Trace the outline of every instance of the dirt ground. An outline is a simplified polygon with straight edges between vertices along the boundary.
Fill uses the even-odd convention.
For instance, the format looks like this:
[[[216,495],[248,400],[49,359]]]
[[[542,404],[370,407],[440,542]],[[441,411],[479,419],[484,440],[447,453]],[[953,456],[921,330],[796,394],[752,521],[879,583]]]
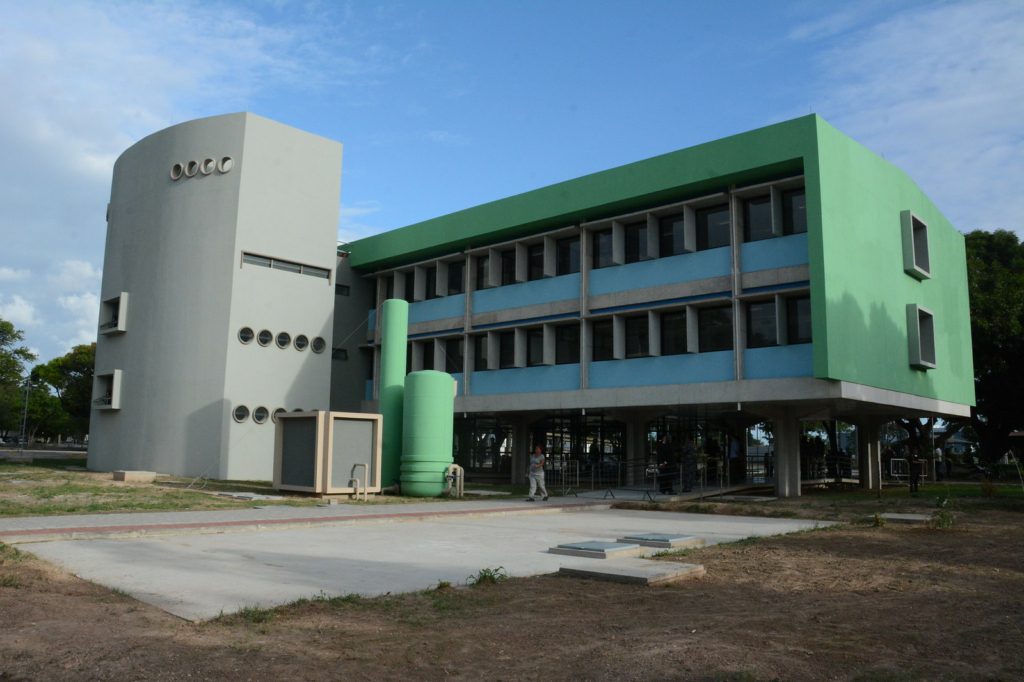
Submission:
[[[26,554],[3,546],[0,567],[0,680],[105,679],[467,679],[471,680],[562,679],[627,680],[682,679],[740,680],[749,679],[1024,679],[1024,517],[1020,504],[1003,509],[982,506],[955,511],[955,525],[948,529],[858,523],[830,529],[711,547],[661,559],[703,563],[708,573],[703,579],[659,587],[640,587],[549,576],[373,599],[353,597],[306,601],[272,610],[254,610],[200,624],[187,623],[129,597],[67,575]],[[808,499],[785,506],[735,505],[752,514],[787,515],[799,512],[863,518],[863,499],[846,504]]]

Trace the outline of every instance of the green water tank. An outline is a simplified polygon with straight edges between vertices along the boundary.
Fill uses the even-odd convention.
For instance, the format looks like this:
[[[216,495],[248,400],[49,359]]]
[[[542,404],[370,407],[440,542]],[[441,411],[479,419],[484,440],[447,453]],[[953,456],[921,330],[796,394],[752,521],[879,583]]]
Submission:
[[[401,494],[416,497],[437,497],[443,492],[445,485],[445,474],[449,465],[453,463],[453,430],[455,381],[449,374],[440,371],[426,370],[407,374],[404,389],[401,470]]]

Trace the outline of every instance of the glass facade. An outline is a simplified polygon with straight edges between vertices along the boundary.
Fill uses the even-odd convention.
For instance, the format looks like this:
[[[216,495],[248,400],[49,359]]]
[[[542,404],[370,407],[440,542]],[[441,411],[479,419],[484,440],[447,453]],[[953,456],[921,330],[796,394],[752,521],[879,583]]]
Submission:
[[[733,349],[732,312],[732,306],[730,304],[722,306],[703,308],[698,311],[698,329],[699,333],[698,344],[699,352],[708,352],[728,350]]]
[[[560,276],[568,274],[576,273],[580,271],[580,236],[574,236],[556,240],[556,275]]]
[[[774,299],[769,301],[751,302],[747,304],[747,336],[746,341],[747,347],[752,348],[764,347],[777,345],[776,314]]]
[[[631,263],[649,259],[648,248],[648,226],[646,221],[627,224],[624,228],[625,252],[625,263]]]
[[[794,190],[783,192],[781,196],[782,204],[783,228],[783,234],[787,235],[807,232],[805,190],[801,188]]]
[[[695,212],[697,244],[698,251],[728,246],[731,242],[730,237],[730,215],[728,203],[723,205],[707,208],[699,209]]]
[[[770,238],[774,236],[772,228],[772,210],[770,194],[765,196],[748,199],[743,202],[743,214],[744,242],[750,242]]]
[[[686,253],[685,245],[684,214],[681,213],[663,217],[659,221],[659,257],[664,257]]]
[[[592,232],[592,242],[593,246],[592,261],[592,268],[599,269],[613,265],[613,232],[610,228],[605,230]]]
[[[535,366],[543,364],[544,360],[544,338],[543,327],[528,329],[526,333],[527,349],[527,366]]]
[[[624,319],[625,342],[625,356],[628,358],[644,357],[649,355],[649,332],[648,317],[646,313],[642,315],[628,317]]]
[[[592,321],[591,325],[592,357],[592,361],[605,361],[614,359],[613,322],[611,318]]]
[[[544,277],[544,243],[532,244],[527,247],[527,256],[528,262],[527,275],[527,279],[531,281],[540,279]]]
[[[516,282],[516,256],[515,249],[508,249],[500,253],[501,275],[501,285],[503,286],[512,284]]]
[[[686,322],[686,315],[685,310],[665,312],[661,314],[661,355],[672,355],[683,354],[687,352]]]
[[[810,296],[805,296],[786,299],[787,313],[786,325],[787,329],[787,343],[791,344],[810,343],[812,339],[811,312]]]
[[[465,271],[465,262],[460,260],[447,263],[447,291],[448,295],[454,295],[463,293],[465,286]]]
[[[499,357],[499,368],[503,369],[515,367],[515,331],[504,331],[498,333]]]
[[[580,328],[578,323],[574,323],[561,325],[555,327],[555,338],[556,364],[574,364],[580,362]]]
[[[488,338],[487,334],[483,334],[472,337],[473,341],[474,360],[473,365],[474,371],[486,371],[488,368]]]

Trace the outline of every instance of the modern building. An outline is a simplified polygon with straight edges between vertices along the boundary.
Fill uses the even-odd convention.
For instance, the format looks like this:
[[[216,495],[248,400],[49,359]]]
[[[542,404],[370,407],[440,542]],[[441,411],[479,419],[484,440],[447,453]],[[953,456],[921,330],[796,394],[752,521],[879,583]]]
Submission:
[[[773,480],[780,495],[799,494],[801,481],[831,475],[801,455],[802,423],[836,418],[857,425],[858,474],[865,483],[878,482],[879,426],[895,416],[966,415],[974,401],[964,239],[903,172],[812,115],[531,191],[344,245],[326,278],[304,276],[304,268],[327,269],[324,253],[337,211],[338,146],[245,114],[189,122],[147,138],[125,153],[115,170],[103,301],[132,297],[126,329],[101,335],[97,350],[97,400],[112,385],[122,393],[121,408],[99,406],[93,420],[90,467],[130,466],[197,474],[212,467],[218,476],[268,478],[270,424],[254,422],[256,407],[375,409],[380,339],[376,309],[390,296],[410,301],[409,369],[445,369],[457,378],[455,458],[473,478],[516,483],[522,478],[528,445],[543,442],[558,479],[616,485],[642,484],[655,455],[655,439],[670,433],[677,453],[697,453],[702,473],[728,482]],[[226,205],[216,252],[186,237],[172,251],[150,249],[167,230],[197,231],[207,239],[214,226],[195,222],[209,200]],[[275,340],[280,332],[316,334],[331,348],[330,372],[315,354],[244,340],[266,329]],[[180,286],[208,322],[198,331],[173,304]],[[149,400],[135,382],[153,390],[150,377],[174,384],[174,399]],[[232,157],[234,171],[203,174],[205,160]],[[137,231],[150,235],[133,255],[124,256]],[[250,200],[269,209],[227,215]],[[199,164],[192,177],[173,179],[180,162],[185,176],[193,157]],[[198,402],[189,393],[197,381],[208,388]],[[152,317],[136,329],[136,304]],[[203,184],[224,183],[223,192],[200,192]],[[757,424],[765,438],[754,443],[747,428]],[[194,455],[189,444],[217,436]],[[261,185],[245,192],[250,172]],[[308,145],[284,153],[292,139]],[[135,272],[117,264],[142,261]],[[285,155],[288,169],[273,167]]]

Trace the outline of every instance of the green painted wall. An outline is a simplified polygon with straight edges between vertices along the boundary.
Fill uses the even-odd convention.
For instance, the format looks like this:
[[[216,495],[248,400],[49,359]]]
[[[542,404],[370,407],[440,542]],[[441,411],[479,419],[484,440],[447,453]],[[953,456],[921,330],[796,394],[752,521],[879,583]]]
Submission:
[[[814,155],[817,116],[811,115],[538,189],[353,242],[351,246],[351,263],[354,268],[383,268],[456,252],[462,249],[520,237],[539,231],[597,219],[649,206],[720,190],[729,184],[763,180],[773,175],[798,174],[805,157]]]
[[[819,152],[814,181],[818,191],[808,192],[809,212],[812,196],[817,199],[810,243],[815,353],[815,375],[964,404],[974,404],[973,373],[964,239],[905,173],[818,118],[817,123]],[[930,309],[935,315],[937,368],[925,371],[909,367],[905,305],[912,302]],[[928,225],[929,253],[932,278],[920,281],[904,273],[900,212],[908,208]]]

